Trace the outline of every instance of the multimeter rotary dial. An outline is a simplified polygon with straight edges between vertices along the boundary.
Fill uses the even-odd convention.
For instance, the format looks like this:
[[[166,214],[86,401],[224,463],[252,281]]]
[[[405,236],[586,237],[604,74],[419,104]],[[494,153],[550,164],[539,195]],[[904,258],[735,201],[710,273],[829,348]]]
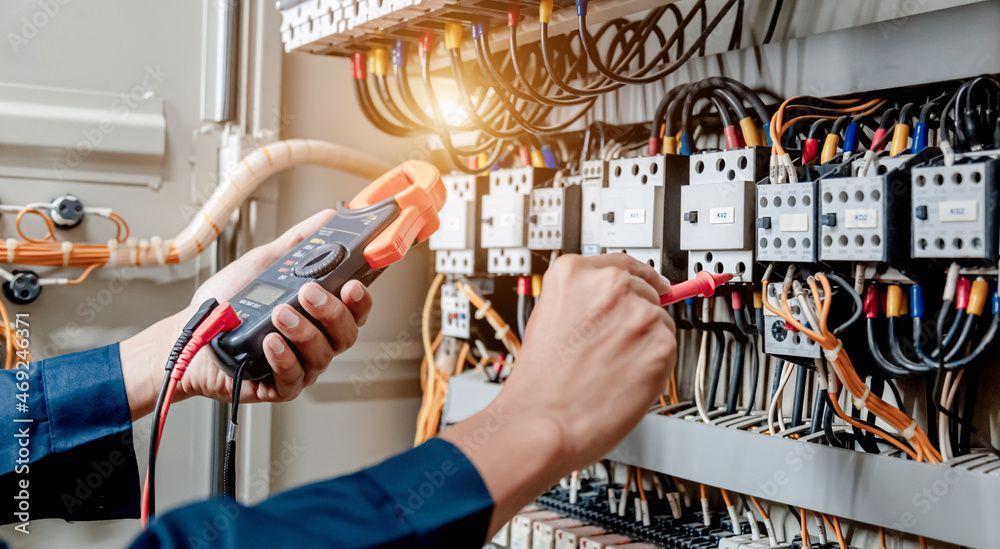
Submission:
[[[342,245],[338,243],[329,243],[318,247],[313,250],[305,257],[300,260],[293,269],[293,274],[298,277],[319,279],[331,272],[342,263],[347,254],[346,248]]]

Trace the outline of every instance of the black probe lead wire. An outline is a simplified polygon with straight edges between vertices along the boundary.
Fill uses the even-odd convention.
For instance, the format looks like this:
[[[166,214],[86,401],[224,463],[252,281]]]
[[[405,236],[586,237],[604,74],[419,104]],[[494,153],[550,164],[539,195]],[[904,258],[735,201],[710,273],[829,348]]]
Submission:
[[[225,446],[223,477],[223,495],[232,498],[236,498],[236,443],[238,431],[238,414],[243,377],[248,369],[249,363],[244,361],[234,370],[231,406]]]

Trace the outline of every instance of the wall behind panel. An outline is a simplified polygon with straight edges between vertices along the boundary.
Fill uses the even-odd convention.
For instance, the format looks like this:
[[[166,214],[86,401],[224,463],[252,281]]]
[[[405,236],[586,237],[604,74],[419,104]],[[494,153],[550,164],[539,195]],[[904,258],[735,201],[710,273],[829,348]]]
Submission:
[[[372,286],[375,307],[354,348],[337,358],[316,384],[294,401],[273,406],[271,457],[271,492],[359,468],[411,446],[419,400],[418,366],[421,353],[419,341],[419,311],[429,279],[430,257],[424,244],[413,250],[403,262],[388,269]],[[381,155],[391,165],[412,158],[425,158],[427,153],[418,143],[387,137],[369,124],[356,106],[347,60],[287,54],[283,63],[282,138],[316,138],[336,142]],[[279,226],[287,227],[320,209],[332,207],[339,201],[348,199],[368,182],[320,168],[300,168],[281,176],[279,203]]]
[[[181,2],[90,0],[84,2],[11,0],[0,4],[0,83],[106,93],[97,99],[110,110],[123,93],[134,95],[139,104],[148,105],[162,100],[162,115],[167,123],[159,189],[137,184],[80,183],[60,180],[56,172],[47,178],[0,178],[0,202],[12,204],[49,200],[63,193],[75,193],[88,206],[110,206],[123,215],[137,236],[172,236],[186,223],[192,201],[190,196],[194,132],[198,125],[203,6],[201,1],[188,0]],[[152,271],[96,272],[86,284],[75,288],[47,288],[36,303],[13,308],[31,313],[33,351],[38,358],[88,348],[125,338],[187,304],[194,286],[194,265]],[[209,402],[198,400],[181,403],[172,415],[161,458],[163,479],[157,494],[163,507],[207,495],[210,478],[208,464]],[[30,536],[19,535],[9,527],[0,528],[0,536],[14,547],[123,547],[138,531],[138,521],[67,524],[58,520],[32,521]],[[130,120],[114,118],[108,130],[99,119],[79,133],[81,148],[115,138]],[[109,226],[96,219],[64,235],[68,239],[104,242],[112,235]],[[137,426],[138,459],[143,463],[148,421]],[[3,216],[0,234],[12,235],[11,216]],[[143,83],[150,73],[160,76]],[[8,140],[0,148],[13,147]],[[30,231],[41,227],[31,223]]]

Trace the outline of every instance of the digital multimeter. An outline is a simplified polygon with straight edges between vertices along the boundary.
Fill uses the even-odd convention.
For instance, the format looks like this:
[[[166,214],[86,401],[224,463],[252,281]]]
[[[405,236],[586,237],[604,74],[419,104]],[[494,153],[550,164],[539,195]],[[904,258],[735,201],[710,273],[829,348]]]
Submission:
[[[228,374],[233,375],[238,367],[243,367],[243,379],[258,380],[273,374],[263,352],[263,341],[266,335],[277,331],[271,320],[272,309],[281,304],[288,304],[310,319],[298,300],[299,288],[310,282],[316,282],[335,295],[348,280],[358,280],[368,285],[387,267],[404,257],[412,243],[425,241],[438,227],[438,212],[445,202],[445,190],[438,171],[433,165],[419,161],[408,161],[369,185],[350,202],[338,208],[336,214],[322,227],[269,267],[228,301],[243,322],[235,330],[218,335],[210,344]]]

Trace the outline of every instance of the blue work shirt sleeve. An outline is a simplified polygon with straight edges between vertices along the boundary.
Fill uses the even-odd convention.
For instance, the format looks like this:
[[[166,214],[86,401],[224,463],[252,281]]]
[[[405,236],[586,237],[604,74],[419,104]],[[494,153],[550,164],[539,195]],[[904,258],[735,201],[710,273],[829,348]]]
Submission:
[[[0,421],[7,432],[0,440],[0,493],[5,493],[3,523],[18,523],[44,518],[61,518],[69,520],[99,520],[137,517],[139,488],[136,458],[133,450],[131,420],[121,369],[118,343],[87,351],[69,354],[0,372]]]
[[[373,467],[345,476],[308,485],[273,496],[255,506],[243,506],[230,499],[218,498],[176,509],[157,519],[134,541],[133,548],[224,547],[256,548],[293,547],[481,547],[485,541],[493,506],[492,498],[474,466],[458,448],[440,439],[433,440]]]

